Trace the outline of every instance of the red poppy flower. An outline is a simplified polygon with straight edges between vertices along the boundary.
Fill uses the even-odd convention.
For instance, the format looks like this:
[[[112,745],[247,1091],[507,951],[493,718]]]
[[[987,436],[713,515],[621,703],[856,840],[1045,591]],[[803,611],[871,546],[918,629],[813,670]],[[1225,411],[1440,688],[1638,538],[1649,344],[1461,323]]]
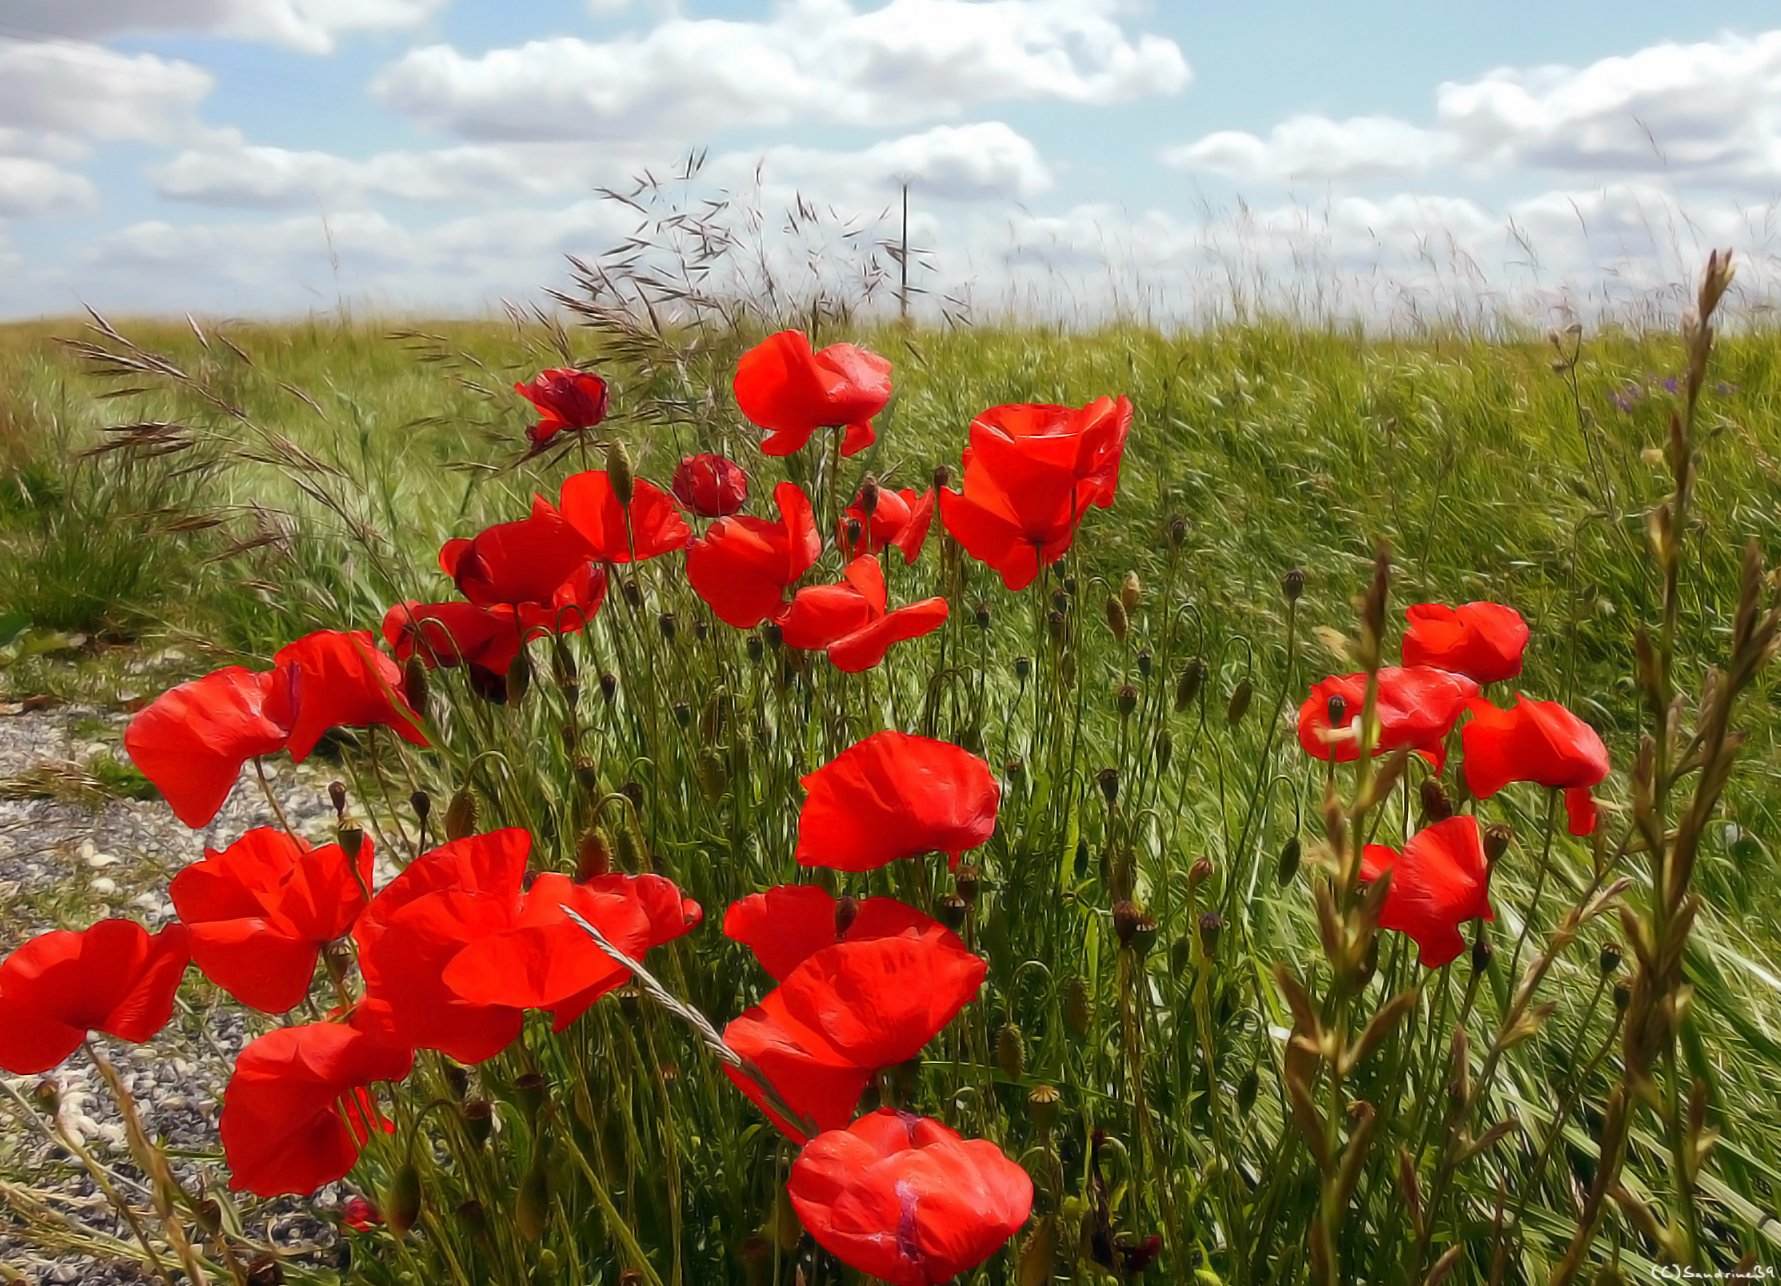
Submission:
[[[522,911],[522,884],[532,837],[523,829],[509,828],[451,842],[420,856],[374,898],[353,927],[366,994],[354,1012],[354,1025],[387,1042],[438,1050],[466,1064],[480,1063],[502,1052],[519,1034],[524,1016],[518,1005],[468,1003],[444,981],[447,968],[465,947],[483,937],[513,929]]]
[[[288,677],[282,672],[257,673],[233,665],[169,690],[134,715],[123,740],[132,762],[159,789],[180,821],[193,829],[207,825],[218,812],[250,759],[283,749],[290,734],[291,714],[287,691]]]
[[[330,1022],[275,1029],[243,1048],[224,1092],[219,1128],[232,1188],[268,1198],[284,1194],[307,1195],[349,1173],[372,1130],[394,1130],[378,1113],[369,1087],[379,1081],[401,1081],[412,1070],[413,1051],[381,1042],[352,1027]]]
[[[937,851],[946,853],[955,869],[963,853],[985,842],[993,832],[1001,789],[986,762],[955,745],[895,731],[883,731],[864,739],[800,782],[808,793],[800,813],[796,859],[801,865],[856,871],[874,870],[898,859]]]
[[[1465,813],[1432,825],[1411,837],[1401,853],[1385,845],[1367,844],[1362,853],[1362,879],[1371,883],[1389,870],[1392,878],[1379,919],[1380,927],[1405,933],[1418,944],[1420,964],[1436,969],[1459,957],[1466,945],[1459,926],[1474,919],[1495,919],[1488,902],[1488,869],[1476,817]]]
[[[682,458],[671,480],[671,490],[676,499],[692,513],[707,518],[726,517],[740,510],[746,501],[748,489],[748,476],[738,464],[721,455],[702,453]]]
[[[635,960],[643,961],[648,950],[685,934],[700,923],[703,915],[698,903],[683,897],[673,883],[660,876],[611,874],[580,884],[557,872],[538,875],[511,927],[468,942],[444,969],[444,984],[464,1003],[551,1011],[555,1030],[565,1030],[599,998],[628,980],[629,972],[611,960],[563,910],[566,905],[602,932],[609,942]]]
[[[22,1076],[51,1070],[77,1050],[93,1030],[130,1042],[141,1043],[158,1033],[171,1018],[176,990],[189,962],[188,934],[182,925],[170,925],[152,936],[135,922],[108,918],[80,932],[56,930],[32,938],[0,962],[0,1069]]]
[[[342,1203],[340,1209],[340,1218],[345,1225],[359,1232],[367,1232],[384,1224],[384,1220],[376,1205],[362,1195],[353,1194]]]
[[[842,523],[839,541],[849,561],[863,554],[874,554],[888,547],[894,547],[900,552],[906,565],[916,561],[924,544],[931,524],[935,502],[935,493],[932,489],[919,495],[911,488],[896,490],[881,487],[871,516],[866,515],[861,496],[857,497],[845,512],[845,518],[858,521],[862,535],[858,541],[848,541],[846,521]]]
[[[388,609],[381,630],[400,663],[417,654],[428,668],[468,665],[504,676],[521,649],[520,627],[515,610],[507,606],[487,608],[466,602],[423,603],[407,600]],[[563,633],[574,632],[581,622],[572,619]]]
[[[809,497],[792,482],[778,484],[773,495],[782,517],[777,524],[743,514],[719,520],[687,550],[686,569],[690,585],[720,619],[737,628],[750,629],[783,610],[785,592],[815,563],[822,550]]]
[[[793,1209],[817,1243],[866,1276],[898,1286],[928,1286],[948,1282],[978,1266],[1009,1241],[1030,1215],[1035,1190],[1027,1172],[987,1140],[966,1140],[938,1121],[884,1108],[809,1141],[793,1164],[787,1188]]]
[[[987,971],[986,962],[953,939],[896,937],[844,942],[818,950],[795,967],[763,1001],[729,1023],[724,1041],[759,1070],[789,1107],[821,1129],[839,1128],[851,1119],[860,1096],[877,1071],[912,1058],[947,1025],[979,991]],[[753,1081],[731,1072],[731,1078],[791,1137],[802,1138],[802,1132],[767,1107]]]
[[[1008,473],[1015,478],[1032,471],[1062,471],[1075,481],[1078,507],[1110,507],[1115,499],[1123,450],[1132,423],[1133,408],[1128,398],[1103,396],[1080,408],[1040,404],[1007,405],[988,409],[972,422],[964,463],[968,473],[974,460],[981,458],[992,474]]]
[[[1516,610],[1491,602],[1472,602],[1455,608],[1440,604],[1417,604],[1406,609],[1408,626],[1403,642],[1403,659],[1407,666],[1431,666],[1463,674],[1483,684],[1513,678],[1521,674],[1523,655],[1530,637],[1529,628]]]
[[[1374,755],[1385,755],[1407,747],[1427,756],[1438,773],[1446,760],[1445,738],[1478,690],[1478,683],[1465,676],[1426,666],[1382,667],[1377,674],[1376,716],[1380,725]],[[1318,759],[1351,762],[1359,756],[1359,724],[1363,711],[1367,682],[1364,672],[1326,678],[1313,686],[1299,711],[1298,732],[1301,748]],[[1340,725],[1332,728],[1332,701],[1340,704]]]
[[[915,908],[889,896],[840,900],[817,885],[781,885],[743,898],[729,906],[723,925],[724,935],[749,947],[769,976],[783,981],[800,963],[818,951],[843,941],[858,942],[886,938],[941,939],[963,951],[965,945],[950,930]]]
[[[667,494],[643,479],[633,480],[633,495],[629,506],[621,504],[605,471],[594,470],[576,474],[565,481],[561,493],[561,513],[590,549],[593,558],[603,562],[624,563],[647,560],[685,547],[692,533]]]
[[[941,626],[949,615],[946,599],[934,597],[887,612],[887,591],[881,567],[874,556],[862,556],[846,566],[843,583],[799,589],[781,622],[787,646],[808,650],[826,650],[832,662],[845,672],[858,673],[880,664],[891,644],[924,636]]]
[[[768,456],[787,456],[800,449],[819,428],[844,427],[841,453],[850,457],[876,440],[870,421],[887,405],[891,394],[890,363],[878,355],[849,344],[834,344],[814,354],[804,333],[790,330],[773,335],[740,358],[734,380],[734,390],[739,408],[750,421],[770,432],[760,449]]]
[[[275,653],[276,666],[286,674],[292,717],[288,748],[294,761],[301,764],[324,734],[334,727],[386,725],[410,743],[426,748],[430,743],[420,728],[420,718],[403,696],[401,669],[378,649],[370,630],[345,632],[326,630],[304,636]]]
[[[533,404],[540,416],[540,421],[526,432],[531,445],[529,456],[543,451],[559,433],[581,431],[598,425],[605,419],[609,408],[609,389],[606,381],[596,374],[569,369],[554,369],[541,372],[528,384],[515,383],[515,390]]]
[[[1598,811],[1590,789],[1605,779],[1609,769],[1608,751],[1597,732],[1557,702],[1535,701],[1519,695],[1515,706],[1504,711],[1481,699],[1469,703],[1473,715],[1461,733],[1467,787],[1477,798],[1489,798],[1511,782],[1529,782],[1565,791],[1570,833],[1580,836],[1593,833]]]
[[[356,864],[335,844],[317,848],[281,830],[264,826],[249,831],[223,851],[208,850],[203,860],[180,871],[171,881],[170,896],[181,921],[189,928],[192,959],[206,976],[240,1002],[267,1013],[285,1013],[306,998],[322,946],[345,935],[367,902],[373,876],[373,844],[364,838]]]

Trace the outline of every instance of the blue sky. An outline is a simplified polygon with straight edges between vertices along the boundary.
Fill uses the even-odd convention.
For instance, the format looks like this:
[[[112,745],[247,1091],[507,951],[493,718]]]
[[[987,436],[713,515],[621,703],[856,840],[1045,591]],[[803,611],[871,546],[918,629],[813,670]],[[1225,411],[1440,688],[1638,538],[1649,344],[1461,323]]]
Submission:
[[[67,312],[85,302],[108,311],[279,314],[349,304],[392,312],[477,312],[564,282],[563,252],[597,253],[636,221],[592,192],[701,146],[711,149],[702,191],[751,193],[771,211],[800,194],[869,217],[908,179],[927,287],[965,292],[977,307],[1093,311],[1112,305],[1189,315],[1234,288],[1343,313],[1496,305],[1543,317],[1664,305],[1707,244],[1731,243],[1760,269],[1781,174],[1781,29],[1771,5],[1721,4],[1204,4],[1104,0],[527,0],[0,0],[0,317]]]

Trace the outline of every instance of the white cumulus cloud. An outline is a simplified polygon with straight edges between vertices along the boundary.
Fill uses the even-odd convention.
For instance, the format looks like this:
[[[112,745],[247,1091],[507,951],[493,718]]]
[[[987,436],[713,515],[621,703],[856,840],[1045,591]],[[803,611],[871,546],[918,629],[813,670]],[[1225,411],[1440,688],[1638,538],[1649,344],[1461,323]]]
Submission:
[[[421,24],[450,0],[9,0],[2,16],[9,27],[28,33],[99,40],[130,34],[183,31],[279,44],[308,54],[332,53],[340,36],[355,32],[405,29]]]

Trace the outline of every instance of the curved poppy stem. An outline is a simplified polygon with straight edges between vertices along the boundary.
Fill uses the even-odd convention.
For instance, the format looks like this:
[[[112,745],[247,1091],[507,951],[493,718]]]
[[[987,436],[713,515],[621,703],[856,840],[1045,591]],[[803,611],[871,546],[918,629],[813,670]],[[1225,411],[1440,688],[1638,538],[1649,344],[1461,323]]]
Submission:
[[[257,778],[263,794],[279,825],[288,834],[297,835],[272,790],[260,756],[255,756],[252,761]]]

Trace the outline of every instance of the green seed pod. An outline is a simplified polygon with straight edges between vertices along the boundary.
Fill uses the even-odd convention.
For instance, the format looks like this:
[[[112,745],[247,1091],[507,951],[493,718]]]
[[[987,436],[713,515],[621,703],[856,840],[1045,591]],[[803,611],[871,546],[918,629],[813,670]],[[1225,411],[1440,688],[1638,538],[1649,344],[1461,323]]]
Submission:
[[[1041,1084],[1033,1088],[1028,1094],[1027,1109],[1029,1119],[1039,1133],[1047,1133],[1053,1128],[1058,1116],[1062,1096],[1056,1088],[1048,1084]]]
[[[448,802],[443,821],[444,834],[448,841],[460,840],[474,833],[477,821],[478,805],[473,789],[467,784],[455,791]]]
[[[394,1176],[389,1190],[382,1205],[386,1225],[395,1236],[404,1236],[417,1220],[423,1205],[422,1183],[418,1169],[411,1160],[401,1166]]]
[[[1063,1010],[1066,1027],[1074,1038],[1079,1040],[1087,1037],[1093,1025],[1093,999],[1086,981],[1079,976],[1073,975],[1066,980],[1063,990]]]
[[[634,470],[629,453],[622,442],[614,441],[608,445],[605,456],[605,469],[614,495],[621,505],[630,506],[634,493]]]
[[[402,684],[403,695],[408,705],[423,719],[427,717],[429,701],[429,679],[427,670],[419,655],[411,655],[404,666]]]
[[[643,854],[643,846],[633,827],[628,824],[621,824],[615,834],[615,847],[618,869],[630,874],[640,873],[646,864]]]
[[[466,1132],[472,1142],[478,1146],[484,1145],[492,1133],[493,1117],[493,1107],[488,1101],[480,1099],[466,1101],[462,1106],[461,1113]]]
[[[578,841],[576,860],[576,880],[583,883],[607,874],[612,870],[612,845],[604,830],[596,825],[588,828]]]
[[[1014,1023],[1004,1023],[995,1034],[995,1056],[998,1067],[1009,1080],[1018,1081],[1024,1073],[1026,1064],[1026,1048],[1023,1034]]]
[[[365,835],[361,827],[349,824],[339,827],[336,832],[336,842],[350,861],[356,861],[363,846]]]
[[[1139,696],[1137,689],[1132,684],[1123,684],[1117,689],[1115,704],[1117,712],[1122,719],[1130,717],[1137,707]]]
[[[1159,774],[1166,774],[1172,764],[1173,742],[1172,736],[1166,727],[1158,731],[1154,743],[1154,759]]]
[[[1233,689],[1226,708],[1226,717],[1228,725],[1235,726],[1241,722],[1250,707],[1253,695],[1253,685],[1248,678],[1244,678]]]
[[[1278,884],[1284,887],[1292,882],[1300,869],[1302,854],[1302,845],[1299,837],[1295,835],[1288,839],[1282,848],[1277,861],[1276,875]]]
[[[514,1214],[516,1227],[525,1241],[536,1242],[542,1238],[548,1226],[551,1202],[548,1175],[541,1162],[534,1162],[522,1177],[517,1193]]]
[[[1184,713],[1194,704],[1202,689],[1207,671],[1205,663],[1197,657],[1189,660],[1183,668],[1177,681],[1174,702],[1174,709],[1177,714]]]

